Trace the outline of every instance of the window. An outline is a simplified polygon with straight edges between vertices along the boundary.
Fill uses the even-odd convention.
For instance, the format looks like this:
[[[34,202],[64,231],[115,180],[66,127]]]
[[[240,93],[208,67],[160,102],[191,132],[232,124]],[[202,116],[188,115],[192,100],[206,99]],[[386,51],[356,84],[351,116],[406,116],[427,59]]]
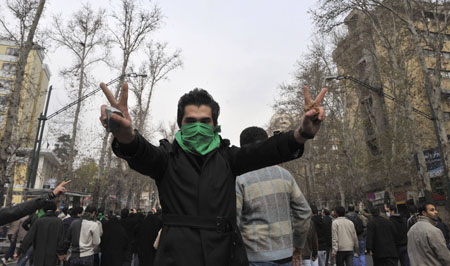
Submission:
[[[16,66],[16,64],[8,63],[3,63],[2,68],[2,70],[10,72],[15,72]]]
[[[445,122],[446,121],[450,121],[450,112],[443,112]]]
[[[0,94],[9,94],[11,90],[12,86],[12,80],[1,80],[0,78]]]
[[[422,51],[424,51],[424,55],[427,57],[435,57],[435,55],[434,51],[425,49]],[[450,52],[443,52],[442,50],[441,55],[442,58],[450,59]]]
[[[441,74],[442,79],[443,78],[450,79],[450,71],[442,71],[440,72]]]
[[[7,48],[6,53],[6,55],[18,56],[19,54],[19,49],[17,48]]]
[[[2,75],[7,77],[11,77],[15,75],[16,68],[16,64],[10,63],[3,63],[0,76],[2,76]]]
[[[0,96],[0,112],[5,112],[8,102],[8,99],[9,97],[5,95],[1,95],[3,96]]]

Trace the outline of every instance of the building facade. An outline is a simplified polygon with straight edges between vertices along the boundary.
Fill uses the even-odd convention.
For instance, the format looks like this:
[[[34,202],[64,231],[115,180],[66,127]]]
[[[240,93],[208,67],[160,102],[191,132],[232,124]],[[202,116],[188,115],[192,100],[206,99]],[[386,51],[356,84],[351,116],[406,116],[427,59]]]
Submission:
[[[9,177],[14,189],[14,194],[21,192],[26,184],[26,174],[29,157],[29,152],[33,146],[37,128],[38,118],[44,107],[49,81],[51,74],[49,68],[44,62],[44,55],[42,47],[35,45],[29,55],[25,71],[25,75],[23,85],[21,92],[21,99],[18,114],[18,121],[13,131],[12,146],[14,153],[11,163],[13,177]],[[19,47],[13,42],[5,40],[0,40],[0,137],[2,137],[6,120],[6,115],[8,108],[8,100],[14,83],[19,53]],[[14,197],[15,202],[22,200],[18,197]]]

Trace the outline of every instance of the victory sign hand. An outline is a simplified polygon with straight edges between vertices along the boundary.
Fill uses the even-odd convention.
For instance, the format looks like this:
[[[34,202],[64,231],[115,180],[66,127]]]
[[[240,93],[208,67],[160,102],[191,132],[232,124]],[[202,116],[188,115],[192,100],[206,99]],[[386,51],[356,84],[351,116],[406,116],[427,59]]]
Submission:
[[[116,131],[112,132],[115,138],[121,143],[126,144],[131,143],[134,139],[135,135],[133,130],[131,118],[128,111],[128,107],[127,103],[128,97],[128,84],[123,82],[121,96],[119,101],[117,102],[110,90],[107,87],[105,83],[101,83],[100,86],[109,102],[112,107],[116,108],[121,111],[124,117],[114,113],[111,114],[110,119],[117,123],[119,127]],[[107,128],[107,122],[106,105],[101,105],[101,113],[100,120],[103,126],[103,127]]]
[[[325,119],[325,115],[324,108],[320,106],[321,103],[328,89],[324,88],[322,90],[313,102],[312,101],[307,86],[304,86],[305,108],[305,113],[302,120],[299,130],[296,130],[295,135],[296,140],[301,143],[305,143],[306,139],[312,138],[316,135],[320,128],[321,122]]]

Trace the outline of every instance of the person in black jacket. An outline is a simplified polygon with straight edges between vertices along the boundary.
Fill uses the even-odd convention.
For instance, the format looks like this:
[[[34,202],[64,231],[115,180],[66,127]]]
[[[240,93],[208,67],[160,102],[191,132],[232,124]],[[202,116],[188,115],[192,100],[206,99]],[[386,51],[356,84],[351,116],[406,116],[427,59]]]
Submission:
[[[83,210],[83,208],[79,206],[80,207],[75,207],[71,209],[70,215],[71,216],[63,220],[64,235],[65,235],[69,228],[71,223],[75,220],[80,218],[82,214]]]
[[[371,210],[372,218],[369,222],[367,228],[367,249],[369,253],[373,258],[374,266],[398,266],[398,258],[396,246],[395,242],[397,235],[396,230],[394,224],[385,218],[380,216],[378,208],[373,207]]]
[[[317,234],[318,242],[318,262],[319,266],[323,266],[328,265],[329,252],[331,248],[331,220],[328,216],[326,220],[323,216],[319,214],[316,206],[311,206],[312,213],[312,217],[311,219],[314,225]]]
[[[101,238],[100,248],[102,253],[101,262],[101,266],[120,266],[131,265],[131,243],[125,230],[118,219],[115,215],[110,215],[104,220],[103,227],[103,234]]]
[[[402,266],[409,266],[410,264],[407,249],[407,234],[408,230],[407,225],[407,219],[399,214],[398,215],[398,211],[397,206],[394,205],[390,206],[390,214],[389,219],[394,225],[396,229],[397,234],[396,243],[397,251],[400,262]]]
[[[57,186],[53,191],[49,193],[28,201],[12,206],[0,208],[0,226],[4,225],[19,219],[27,215],[31,214],[37,210],[42,208],[48,200],[53,200],[58,196],[66,191],[65,186],[70,183],[70,179],[69,181],[64,181]]]
[[[123,116],[102,105],[100,120],[103,126],[111,131],[114,136],[112,147],[113,151],[117,156],[126,160],[131,168],[154,179],[158,188],[163,214],[163,226],[155,262],[159,266],[175,265],[182,266],[187,265],[206,266],[249,265],[244,245],[236,224],[236,199],[235,184],[236,176],[255,170],[296,159],[302,155],[306,141],[313,138],[319,130],[321,123],[325,118],[324,108],[319,106],[327,90],[322,90],[313,103],[306,87],[304,87],[305,97],[305,112],[299,123],[300,127],[292,131],[279,133],[263,141],[238,147],[230,147],[230,142],[221,138],[218,118],[220,111],[219,105],[208,92],[202,89],[195,89],[182,96],[178,102],[177,123],[181,130],[176,133],[173,143],[163,139],[158,147],[149,142],[133,128],[131,118],[128,111],[128,85],[124,82],[119,103],[103,82],[101,87],[112,107],[118,109]],[[301,261],[301,254],[293,254],[293,265],[297,266]]]
[[[138,251],[140,265],[145,266],[153,266],[154,264],[153,262],[156,254],[156,250],[153,246],[159,231],[162,227],[161,214],[160,212],[153,213],[149,212],[147,216],[142,223],[139,228],[136,240],[137,242],[137,253]]]
[[[61,259],[63,254],[57,254],[57,249],[63,245],[63,225],[61,220],[56,215],[56,203],[53,201],[47,201],[43,208],[46,213],[35,222],[24,239],[20,247],[16,256],[24,253],[32,245],[34,250],[33,254],[34,266],[50,266],[57,265],[58,257]]]

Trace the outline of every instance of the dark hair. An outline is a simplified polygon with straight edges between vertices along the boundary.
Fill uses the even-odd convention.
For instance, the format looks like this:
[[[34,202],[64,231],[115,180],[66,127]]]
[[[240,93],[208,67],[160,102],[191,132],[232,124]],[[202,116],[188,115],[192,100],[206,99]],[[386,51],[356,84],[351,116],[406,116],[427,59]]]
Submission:
[[[56,211],[57,207],[57,205],[55,201],[51,200],[45,202],[43,208],[42,208],[44,212],[51,211]]]
[[[85,213],[92,213],[97,212],[97,208],[91,205],[88,205],[85,210]]]
[[[398,209],[396,205],[390,205],[389,210],[391,211],[395,211],[393,212],[398,213]]]
[[[370,207],[370,213],[374,216],[378,216],[380,214],[380,210],[376,207],[372,207],[371,209]]]
[[[122,219],[123,219],[127,218],[129,214],[129,210],[127,208],[123,208],[125,209],[122,209],[120,215]]]
[[[421,216],[422,214],[422,212],[427,212],[427,208],[425,208],[429,205],[433,205],[434,206],[436,205],[432,202],[431,202],[428,201],[423,203],[419,206],[418,211]]]
[[[325,215],[329,216],[330,215],[330,211],[328,209],[324,209],[323,211]]]
[[[72,209],[70,213],[71,216],[74,217],[83,212],[83,208],[81,207],[76,207],[72,208]]]
[[[64,207],[62,210],[62,211],[66,216],[68,213],[68,207]]]
[[[351,212],[355,211],[355,206],[351,204],[349,204],[348,207],[348,211]]]
[[[409,211],[411,215],[413,215],[417,213],[417,207],[414,205],[410,205],[408,208]]]
[[[212,117],[214,125],[217,126],[217,122],[220,111],[219,105],[207,91],[203,89],[196,88],[185,94],[180,98],[178,102],[177,119],[177,123],[180,128],[181,126],[185,111],[185,107],[188,105],[195,105],[197,106],[206,105],[210,107],[212,112]]]
[[[313,214],[317,215],[318,214],[318,210],[316,206],[314,205],[310,205],[310,206],[312,213]]]
[[[98,207],[98,213],[105,214],[105,208],[104,207],[100,207],[99,209]]]
[[[245,129],[241,132],[240,137],[240,143],[241,147],[245,145],[265,140],[269,137],[266,131],[259,127],[253,126]]]
[[[337,212],[338,217],[344,217],[345,215],[345,208],[341,206],[339,206],[335,208],[336,214]]]

